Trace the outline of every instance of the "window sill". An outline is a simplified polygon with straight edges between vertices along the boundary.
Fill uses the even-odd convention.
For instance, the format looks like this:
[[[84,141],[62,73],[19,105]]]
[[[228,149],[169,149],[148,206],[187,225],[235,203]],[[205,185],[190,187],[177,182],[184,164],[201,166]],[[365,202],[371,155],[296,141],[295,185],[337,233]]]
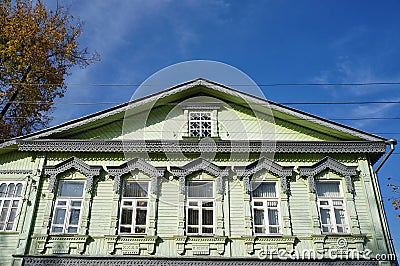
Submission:
[[[156,244],[158,240],[158,236],[153,236],[133,234],[127,235],[115,235],[105,236],[105,239],[108,245],[108,253],[115,255],[149,255],[154,254]]]
[[[242,237],[245,243],[247,252],[249,254],[253,254],[257,251],[262,250],[268,250],[270,249],[278,251],[281,250],[285,250],[286,252],[290,252],[294,249],[295,236],[290,236],[279,234],[281,235],[262,235],[244,236]]]
[[[21,233],[17,231],[0,231],[0,235],[17,235]]]
[[[222,139],[218,136],[210,137],[194,137],[182,136],[182,139],[185,140],[205,140],[203,139],[207,140],[207,139],[216,141],[220,141]]]
[[[254,236],[259,237],[281,237],[284,235],[280,233],[276,234],[254,234]]]
[[[59,235],[37,235],[33,237],[36,243],[36,247],[39,253],[44,254],[81,254],[85,251],[87,241],[89,237],[88,235],[66,234],[61,234]]]
[[[175,239],[177,247],[177,251],[180,256],[185,254],[190,256],[205,255],[210,255],[214,256],[223,255],[225,251],[225,245],[227,241],[228,237],[224,236],[208,235],[189,235],[185,236],[176,236]]]
[[[351,236],[351,233],[323,233],[322,231],[321,235],[326,236]]]

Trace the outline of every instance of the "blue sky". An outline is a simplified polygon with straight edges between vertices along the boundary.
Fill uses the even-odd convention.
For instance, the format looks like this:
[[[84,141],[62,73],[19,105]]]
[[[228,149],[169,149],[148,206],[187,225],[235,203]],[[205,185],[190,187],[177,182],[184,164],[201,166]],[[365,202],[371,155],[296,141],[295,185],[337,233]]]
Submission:
[[[219,61],[234,66],[246,73],[258,84],[291,83],[340,83],[393,82],[400,81],[400,15],[400,2],[396,0],[378,1],[359,0],[315,1],[260,0],[248,1],[191,1],[87,0],[58,0],[71,8],[71,13],[85,21],[81,44],[99,52],[102,61],[83,70],[74,68],[66,82],[73,84],[140,84],[154,73],[172,64],[190,60],[202,59]],[[281,103],[289,102],[400,101],[400,85],[376,86],[289,86],[263,87],[263,91],[269,100]],[[366,104],[361,105],[291,105],[296,108],[330,119],[342,118],[355,120],[334,120],[385,137],[400,139],[400,119],[361,119],[366,118],[400,118],[400,104]],[[129,100],[134,92],[135,87],[104,87],[79,85],[70,87],[62,102],[124,102]],[[393,178],[395,183],[400,184],[400,144],[398,152],[391,157],[380,172],[379,176],[392,235],[398,253],[400,253],[400,219],[394,218],[396,214],[387,199],[393,195],[386,187],[388,177]],[[55,111],[53,125],[113,106],[109,105],[67,105],[59,104]]]

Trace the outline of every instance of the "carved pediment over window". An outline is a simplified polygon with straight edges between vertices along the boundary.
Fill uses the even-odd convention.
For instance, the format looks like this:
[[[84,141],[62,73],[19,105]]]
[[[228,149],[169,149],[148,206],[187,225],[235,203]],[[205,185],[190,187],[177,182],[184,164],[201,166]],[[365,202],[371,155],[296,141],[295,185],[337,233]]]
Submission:
[[[351,179],[352,176],[357,176],[357,167],[353,166],[347,166],[329,157],[325,157],[325,158],[313,165],[308,167],[299,167],[298,169],[301,176],[308,178],[310,192],[315,192],[316,190],[314,178],[316,175],[326,170],[330,170],[344,177],[346,181],[347,190],[350,192],[353,191],[353,185]]]
[[[131,171],[138,170],[142,172],[151,177],[152,181],[151,188],[151,192],[155,194],[157,187],[157,179],[163,176],[166,168],[157,168],[139,158],[135,158],[119,166],[107,166],[107,168],[109,175],[114,177],[114,191],[118,193],[120,189],[120,180],[121,176],[131,172]]]
[[[216,177],[217,191],[219,194],[223,194],[223,185],[222,178],[228,176],[230,171],[230,167],[220,167],[210,162],[203,158],[199,158],[189,163],[182,167],[171,167],[171,173],[175,176],[179,178],[180,187],[180,191],[183,195],[185,192],[185,178],[189,175],[195,172],[199,171],[203,171],[211,175]]]
[[[281,179],[281,184],[283,192],[286,192],[288,188],[287,183],[287,178],[292,176],[293,172],[293,167],[282,166],[265,157],[263,157],[258,160],[252,163],[247,166],[240,166],[234,167],[234,171],[235,171],[238,177],[244,180],[244,186],[247,193],[249,193],[251,189],[250,186],[250,177],[260,171],[265,170],[277,176]]]
[[[56,165],[52,166],[45,166],[44,168],[45,174],[50,175],[49,186],[49,190],[54,193],[54,189],[57,177],[60,174],[71,169],[75,169],[85,175],[87,178],[86,190],[91,191],[93,183],[94,176],[98,176],[103,168],[100,166],[90,166],[80,159],[76,157],[72,157]]]

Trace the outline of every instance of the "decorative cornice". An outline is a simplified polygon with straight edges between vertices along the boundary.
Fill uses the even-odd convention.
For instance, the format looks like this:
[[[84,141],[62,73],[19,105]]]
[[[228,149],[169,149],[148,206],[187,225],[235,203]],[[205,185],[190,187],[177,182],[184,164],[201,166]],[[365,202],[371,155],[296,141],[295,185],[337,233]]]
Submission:
[[[163,176],[166,168],[157,168],[139,158],[135,158],[119,166],[107,166],[107,168],[109,175],[114,177],[114,191],[118,193],[120,189],[120,179],[123,175],[135,170],[141,171],[152,178],[151,191],[153,193],[155,193],[157,188],[157,179]]]
[[[230,169],[229,167],[220,167],[210,162],[203,158],[199,158],[181,167],[171,167],[170,170],[173,175],[179,178],[180,188],[180,192],[183,193],[185,192],[185,188],[184,183],[186,177],[191,174],[198,171],[204,171],[217,178],[217,192],[221,194],[223,193],[223,185],[222,178],[229,175]]]
[[[212,265],[223,266],[237,266],[242,265],[265,266],[287,265],[289,264],[295,266],[319,266],[323,265],[340,266],[358,265],[363,266],[377,266],[379,262],[372,260],[319,260],[315,261],[311,260],[307,261],[296,260],[292,261],[285,261],[277,259],[267,260],[248,258],[219,258],[207,256],[208,257],[194,258],[164,258],[148,257],[144,258],[139,256],[112,256],[108,257],[92,256],[57,256],[39,255],[35,256],[29,255],[15,255],[14,257],[24,259],[24,265],[29,266],[54,265],[61,265],[70,266],[81,265],[104,266],[114,265],[145,266],[151,266],[155,265],[160,266],[208,266]]]
[[[238,166],[234,167],[234,171],[236,172],[238,177],[245,180],[244,185],[246,192],[249,193],[251,188],[250,189],[250,184],[249,180],[251,176],[260,171],[265,170],[277,176],[281,179],[281,185],[283,192],[286,192],[288,188],[287,183],[287,178],[292,176],[294,167],[288,167],[282,166],[265,157],[263,157],[258,160],[252,163],[247,166]]]
[[[44,173],[50,176],[49,184],[48,188],[52,193],[54,191],[55,183],[58,175],[64,172],[73,168],[85,175],[87,178],[86,191],[91,191],[93,183],[94,176],[98,176],[103,168],[100,166],[91,166],[87,164],[83,161],[76,157],[72,157],[54,166],[44,166]]]
[[[31,170],[21,170],[9,169],[7,170],[0,170],[0,174],[31,174],[34,172]]]
[[[386,150],[385,142],[381,141],[275,141],[234,141],[222,140],[213,142],[209,144],[202,142],[200,146],[200,140],[158,140],[136,141],[102,140],[18,140],[18,147],[19,151],[36,151],[59,152],[116,152],[159,153],[194,153],[209,152],[232,153],[259,153],[261,152],[270,153],[365,153],[384,154]]]
[[[222,104],[222,103],[217,102],[213,103],[212,102],[208,103],[202,102],[185,102],[178,105],[185,110],[217,110],[221,108]]]
[[[329,157],[325,157],[325,158],[313,165],[308,167],[300,167],[298,168],[300,176],[307,177],[308,179],[310,192],[315,192],[315,176],[325,170],[329,169],[344,177],[346,181],[347,188],[349,192],[353,191],[353,186],[350,178],[357,175],[357,167],[353,166],[347,166]]]

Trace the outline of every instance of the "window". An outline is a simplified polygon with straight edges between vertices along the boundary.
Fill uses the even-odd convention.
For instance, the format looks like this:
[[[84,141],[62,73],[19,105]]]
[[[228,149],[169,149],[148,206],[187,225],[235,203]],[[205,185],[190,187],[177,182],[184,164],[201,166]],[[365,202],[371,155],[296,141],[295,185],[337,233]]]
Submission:
[[[348,225],[346,221],[346,215],[344,203],[344,199],[341,192],[340,185],[340,181],[334,182],[316,181],[317,195],[317,199],[320,218],[321,223],[321,227],[322,233],[348,233]]]
[[[120,218],[120,223],[119,232],[122,234],[145,234],[146,232],[147,219],[148,197],[148,182],[125,181],[123,185]]]
[[[211,112],[189,112],[189,137],[211,137],[212,135],[212,117]]]
[[[252,199],[253,221],[253,226],[254,234],[280,234],[281,232],[280,228],[279,209],[279,202],[276,190],[276,182],[252,182]]]
[[[15,219],[16,219],[19,206],[22,201],[22,192],[23,184],[20,182],[0,182],[0,231],[10,231],[14,230]]]
[[[59,182],[57,196],[56,200],[54,213],[52,222],[51,233],[60,234],[77,234],[79,226],[81,215],[85,182],[83,181],[67,181],[63,180]]]
[[[203,181],[188,181],[187,200],[187,234],[197,234],[201,235],[212,234],[214,233],[214,190],[212,181],[207,182]]]

